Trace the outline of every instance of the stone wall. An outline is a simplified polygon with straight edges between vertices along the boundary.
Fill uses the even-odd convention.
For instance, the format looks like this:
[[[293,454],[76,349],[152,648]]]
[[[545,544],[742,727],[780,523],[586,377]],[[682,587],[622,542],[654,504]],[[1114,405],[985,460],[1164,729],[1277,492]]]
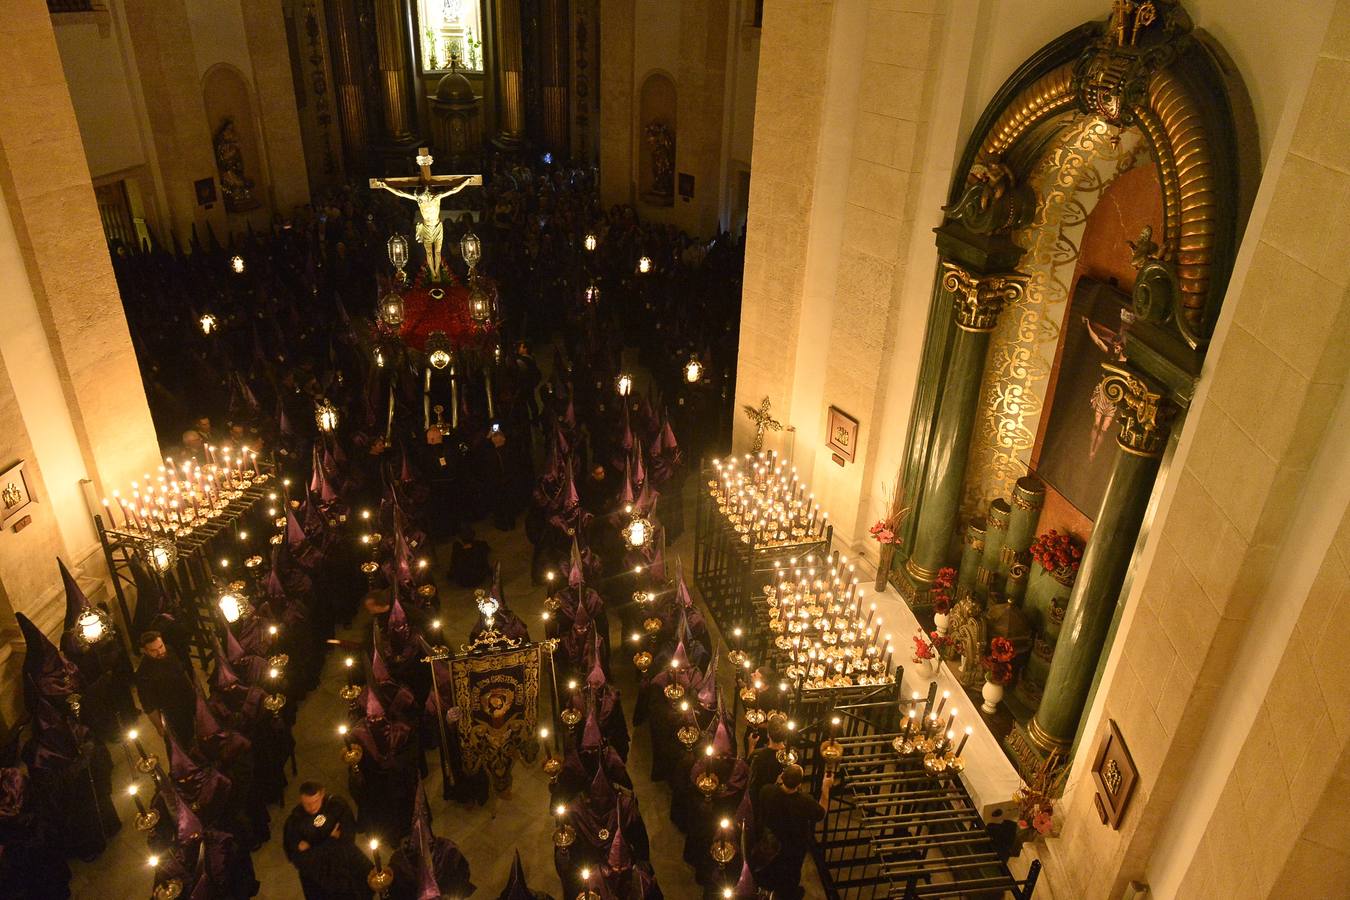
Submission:
[[[734,150],[734,121],[747,122],[753,117],[753,90],[745,90],[745,78],[753,78],[753,67],[746,67],[744,58],[756,55],[757,43],[748,39],[750,0],[601,0],[599,58],[601,197],[603,204],[634,204],[643,220],[673,224],[694,235],[711,236],[730,211],[732,180],[728,173]],[[675,84],[676,190],[672,205],[661,205],[643,196],[650,179],[643,144],[640,98],[642,84],[654,73],[665,75]],[[693,197],[685,200],[677,190],[679,173],[694,176]]]
[[[102,233],[89,172],[50,17],[43,0],[13,0],[0,20],[0,45],[13,48],[5,101],[0,107],[0,286],[0,304],[7,326],[0,330],[0,471],[23,459],[35,502],[29,507],[32,523],[20,532],[0,531],[0,701],[0,729],[14,723],[18,702],[15,612],[24,612],[45,629],[60,628],[60,579],[54,558],[59,554],[78,571],[87,562],[88,575],[104,575],[84,491],[96,498],[156,467],[160,454]]]

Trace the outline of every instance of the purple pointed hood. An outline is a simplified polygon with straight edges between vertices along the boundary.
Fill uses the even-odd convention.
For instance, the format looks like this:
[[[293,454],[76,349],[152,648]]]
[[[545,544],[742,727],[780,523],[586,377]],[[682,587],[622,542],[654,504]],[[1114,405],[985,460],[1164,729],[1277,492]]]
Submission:
[[[21,613],[15,614],[26,644],[26,651],[23,661],[23,672],[30,688],[42,696],[56,703],[63,703],[66,697],[80,690],[80,682],[78,670],[28,617]]]
[[[68,631],[74,627],[80,614],[87,608],[91,606],[90,602],[62,560],[58,557],[57,561],[64,587],[66,604],[64,629]]]

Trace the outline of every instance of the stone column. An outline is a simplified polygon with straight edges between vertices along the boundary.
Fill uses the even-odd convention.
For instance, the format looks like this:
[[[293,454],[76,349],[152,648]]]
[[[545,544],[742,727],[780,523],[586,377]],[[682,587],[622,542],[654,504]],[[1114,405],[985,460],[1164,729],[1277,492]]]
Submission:
[[[523,60],[521,30],[522,26],[520,0],[500,0],[495,7],[495,57],[499,90],[498,101],[499,129],[495,142],[502,146],[513,147],[520,143],[524,135]]]
[[[366,95],[363,86],[360,20],[353,0],[332,0],[327,6],[333,74],[347,174],[365,173],[367,166],[369,128]]]
[[[1065,753],[1072,743],[1114,613],[1167,440],[1169,424],[1173,411],[1168,401],[1130,370],[1104,363],[1107,372],[1102,383],[1106,396],[1115,402],[1121,427],[1116,460],[1070,597],[1041,701],[1026,731],[1031,741],[1042,753]]]
[[[989,337],[1004,304],[1021,298],[1028,277],[1012,273],[979,275],[954,262],[943,260],[941,286],[952,297],[954,322],[957,327],[949,359],[945,384],[939,403],[929,459],[929,476],[921,498],[913,548],[904,568],[915,590],[925,590],[946,560],[955,526]]]
[[[409,74],[412,59],[409,49],[408,37],[410,20],[406,0],[375,0],[375,12],[381,99],[383,108],[383,135],[386,141],[395,144],[407,144],[414,140],[414,111]]]
[[[560,155],[569,149],[568,124],[568,68],[569,34],[567,0],[542,0],[540,11],[540,38],[542,81],[542,142],[546,148]]]

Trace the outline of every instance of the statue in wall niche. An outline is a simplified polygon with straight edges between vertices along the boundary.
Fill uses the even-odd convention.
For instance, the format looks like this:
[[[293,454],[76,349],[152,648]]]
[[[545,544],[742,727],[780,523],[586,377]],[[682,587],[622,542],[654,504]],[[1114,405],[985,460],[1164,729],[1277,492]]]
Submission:
[[[652,193],[667,197],[674,195],[674,154],[675,142],[674,135],[670,128],[661,122],[652,122],[646,126],[644,132],[651,154]]]
[[[981,609],[973,598],[967,597],[954,604],[951,608],[948,633],[960,654],[959,663],[955,668],[956,676],[964,687],[980,687],[985,680],[981,660],[985,653],[985,624]]]
[[[244,160],[232,117],[226,117],[214,135],[213,144],[221,187],[227,211],[238,212],[254,209],[262,204],[253,194],[254,182],[245,175]]]

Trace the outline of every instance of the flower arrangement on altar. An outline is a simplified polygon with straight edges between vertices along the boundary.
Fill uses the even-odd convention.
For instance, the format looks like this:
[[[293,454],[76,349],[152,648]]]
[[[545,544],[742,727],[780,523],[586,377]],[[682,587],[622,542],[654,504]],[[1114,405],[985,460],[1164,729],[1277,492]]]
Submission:
[[[935,614],[949,614],[952,601],[952,593],[957,575],[957,570],[952,567],[943,567],[939,570],[929,591],[929,597]]]
[[[869,530],[870,535],[882,545],[899,545],[901,541],[897,533],[900,526],[910,511],[910,507],[904,506],[900,491],[900,485],[898,481],[891,491],[889,500],[887,505],[888,513],[874,524]]]
[[[1012,661],[1015,655],[1015,649],[1013,644],[1009,639],[1000,636],[991,639],[989,647],[989,653],[980,661],[986,673],[986,680],[992,683],[1000,685],[1007,685],[1012,679],[1013,672]]]
[[[933,660],[937,657],[937,651],[934,642],[927,637],[921,630],[913,638],[915,648],[912,657],[914,663],[923,664]]]
[[[1037,537],[1029,547],[1030,556],[1050,572],[1076,573],[1081,562],[1082,550],[1072,536],[1066,533],[1061,534],[1054,528]]]
[[[1054,801],[1049,795],[1047,784],[1047,770],[1043,768],[1031,784],[1020,788],[1014,795],[1014,800],[1019,804],[1019,812],[1017,824],[1020,830],[1019,837],[1024,840],[1036,836],[1044,836],[1052,833],[1054,826]]]
[[[930,633],[930,643],[933,648],[943,660],[948,661],[959,659],[962,655],[960,644],[953,638],[935,630]]]

